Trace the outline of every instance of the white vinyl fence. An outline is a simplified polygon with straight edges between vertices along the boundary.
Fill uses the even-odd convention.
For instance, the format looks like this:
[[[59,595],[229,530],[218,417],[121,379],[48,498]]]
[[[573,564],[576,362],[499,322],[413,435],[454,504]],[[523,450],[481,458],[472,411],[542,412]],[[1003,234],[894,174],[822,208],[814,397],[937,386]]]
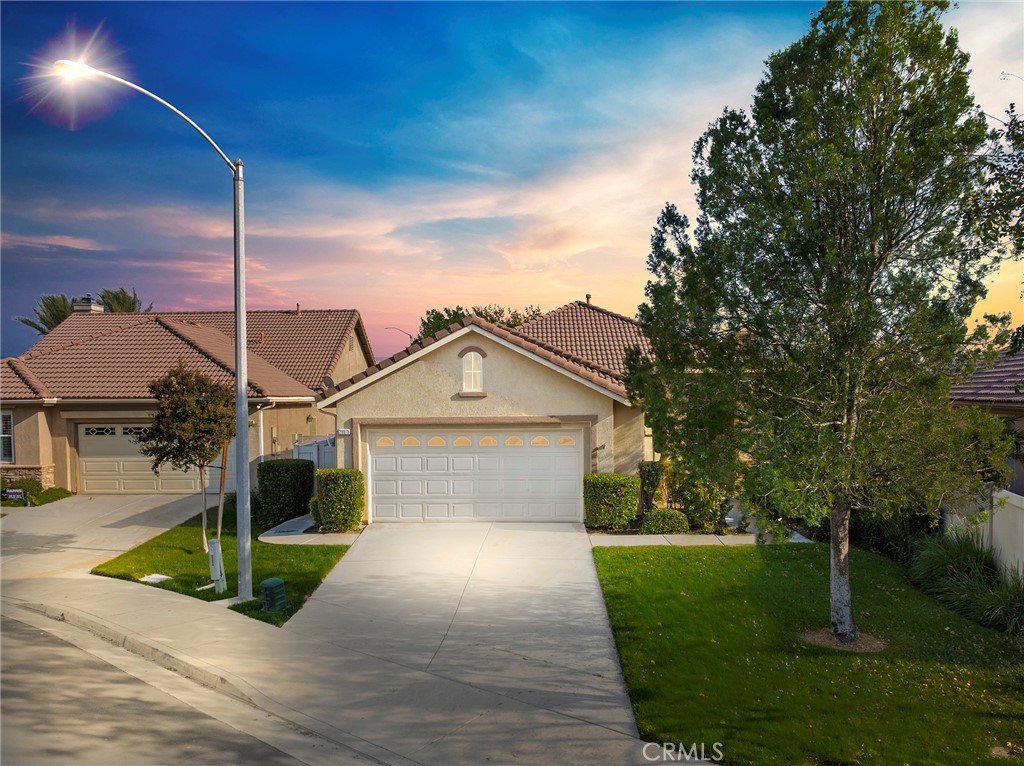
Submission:
[[[1007,491],[999,490],[993,494],[991,509],[988,518],[981,527],[984,542],[991,547],[1000,563],[1007,568],[1024,572],[1024,496]]]
[[[334,437],[320,437],[316,439],[302,443],[296,443],[293,447],[293,458],[311,460],[316,468],[337,468],[336,449]]]

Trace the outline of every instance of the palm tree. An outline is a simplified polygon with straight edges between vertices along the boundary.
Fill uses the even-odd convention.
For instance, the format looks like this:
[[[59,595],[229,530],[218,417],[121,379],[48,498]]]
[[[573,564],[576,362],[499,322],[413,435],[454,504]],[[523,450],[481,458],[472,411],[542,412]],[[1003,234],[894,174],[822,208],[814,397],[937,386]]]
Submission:
[[[34,329],[41,335],[46,335],[69,316],[73,311],[72,301],[68,296],[61,294],[48,294],[40,297],[37,305],[34,310],[35,319],[24,317],[14,317],[20,322]]]
[[[14,317],[20,322],[34,329],[41,335],[46,335],[73,313],[73,300],[64,294],[48,294],[40,297],[37,305],[34,309],[35,319],[27,317]],[[134,289],[129,293],[125,287],[114,289],[100,289],[99,295],[105,311],[116,313],[150,312],[154,306],[151,302],[146,308],[142,308],[142,301]]]
[[[153,306],[152,302],[143,310],[142,302],[133,287],[130,295],[124,287],[115,290],[111,289],[100,289],[99,295],[106,311],[120,313],[151,312]]]

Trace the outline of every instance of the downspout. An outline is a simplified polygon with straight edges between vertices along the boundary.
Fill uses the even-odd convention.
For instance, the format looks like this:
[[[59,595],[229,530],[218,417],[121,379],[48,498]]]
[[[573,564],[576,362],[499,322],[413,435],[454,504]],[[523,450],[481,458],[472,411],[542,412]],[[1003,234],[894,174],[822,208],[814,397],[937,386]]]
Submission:
[[[264,410],[271,409],[276,406],[276,402],[271,402],[268,404],[258,406],[258,422],[260,449],[259,463],[263,464],[265,456],[264,425],[263,414]]]

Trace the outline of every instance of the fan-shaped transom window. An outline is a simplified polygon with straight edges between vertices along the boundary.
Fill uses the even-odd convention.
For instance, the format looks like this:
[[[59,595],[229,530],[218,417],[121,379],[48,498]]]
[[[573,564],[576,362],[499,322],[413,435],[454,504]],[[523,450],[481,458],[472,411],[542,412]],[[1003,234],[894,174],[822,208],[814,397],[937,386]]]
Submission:
[[[542,436],[536,436],[530,442],[532,446],[549,446],[550,442],[546,437]]]
[[[486,447],[493,447],[498,445],[498,440],[490,436],[486,436],[481,438],[479,442],[479,446]]]
[[[453,446],[460,447],[467,447],[472,446],[472,441],[469,437],[463,436],[457,436],[453,441]]]
[[[394,441],[389,437],[385,436],[381,436],[376,439],[375,445],[379,447],[394,447]]]
[[[444,438],[437,436],[433,436],[428,441],[428,447],[442,447],[447,446],[447,442]]]
[[[505,441],[505,446],[523,446],[524,442],[520,437],[516,436],[509,436]]]
[[[557,442],[558,446],[575,446],[575,439],[569,436],[563,436]]]
[[[421,446],[421,442],[418,438],[411,436],[406,436],[402,442],[402,446],[407,447],[416,447]]]

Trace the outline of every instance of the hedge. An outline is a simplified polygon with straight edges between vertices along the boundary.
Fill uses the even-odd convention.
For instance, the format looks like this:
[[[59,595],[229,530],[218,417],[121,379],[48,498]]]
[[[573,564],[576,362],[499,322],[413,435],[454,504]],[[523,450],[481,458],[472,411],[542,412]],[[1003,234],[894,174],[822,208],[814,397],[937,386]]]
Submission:
[[[584,475],[584,495],[585,523],[587,527],[620,529],[628,526],[638,515],[640,496],[640,478],[636,476],[597,473]]]
[[[648,511],[644,516],[640,528],[640,534],[686,534],[689,530],[689,523],[685,514],[681,511],[674,509],[655,509]]]
[[[313,493],[315,468],[312,461],[301,459],[283,459],[267,461],[259,465],[257,470],[258,484],[258,492],[253,494],[252,515],[254,523],[266,530],[291,519],[299,517],[309,512],[309,502]]]
[[[318,488],[318,497],[311,502],[309,507],[314,521],[322,531],[347,531],[355,528],[362,522],[365,505],[365,485],[362,472],[357,469],[319,469],[316,473]]]

